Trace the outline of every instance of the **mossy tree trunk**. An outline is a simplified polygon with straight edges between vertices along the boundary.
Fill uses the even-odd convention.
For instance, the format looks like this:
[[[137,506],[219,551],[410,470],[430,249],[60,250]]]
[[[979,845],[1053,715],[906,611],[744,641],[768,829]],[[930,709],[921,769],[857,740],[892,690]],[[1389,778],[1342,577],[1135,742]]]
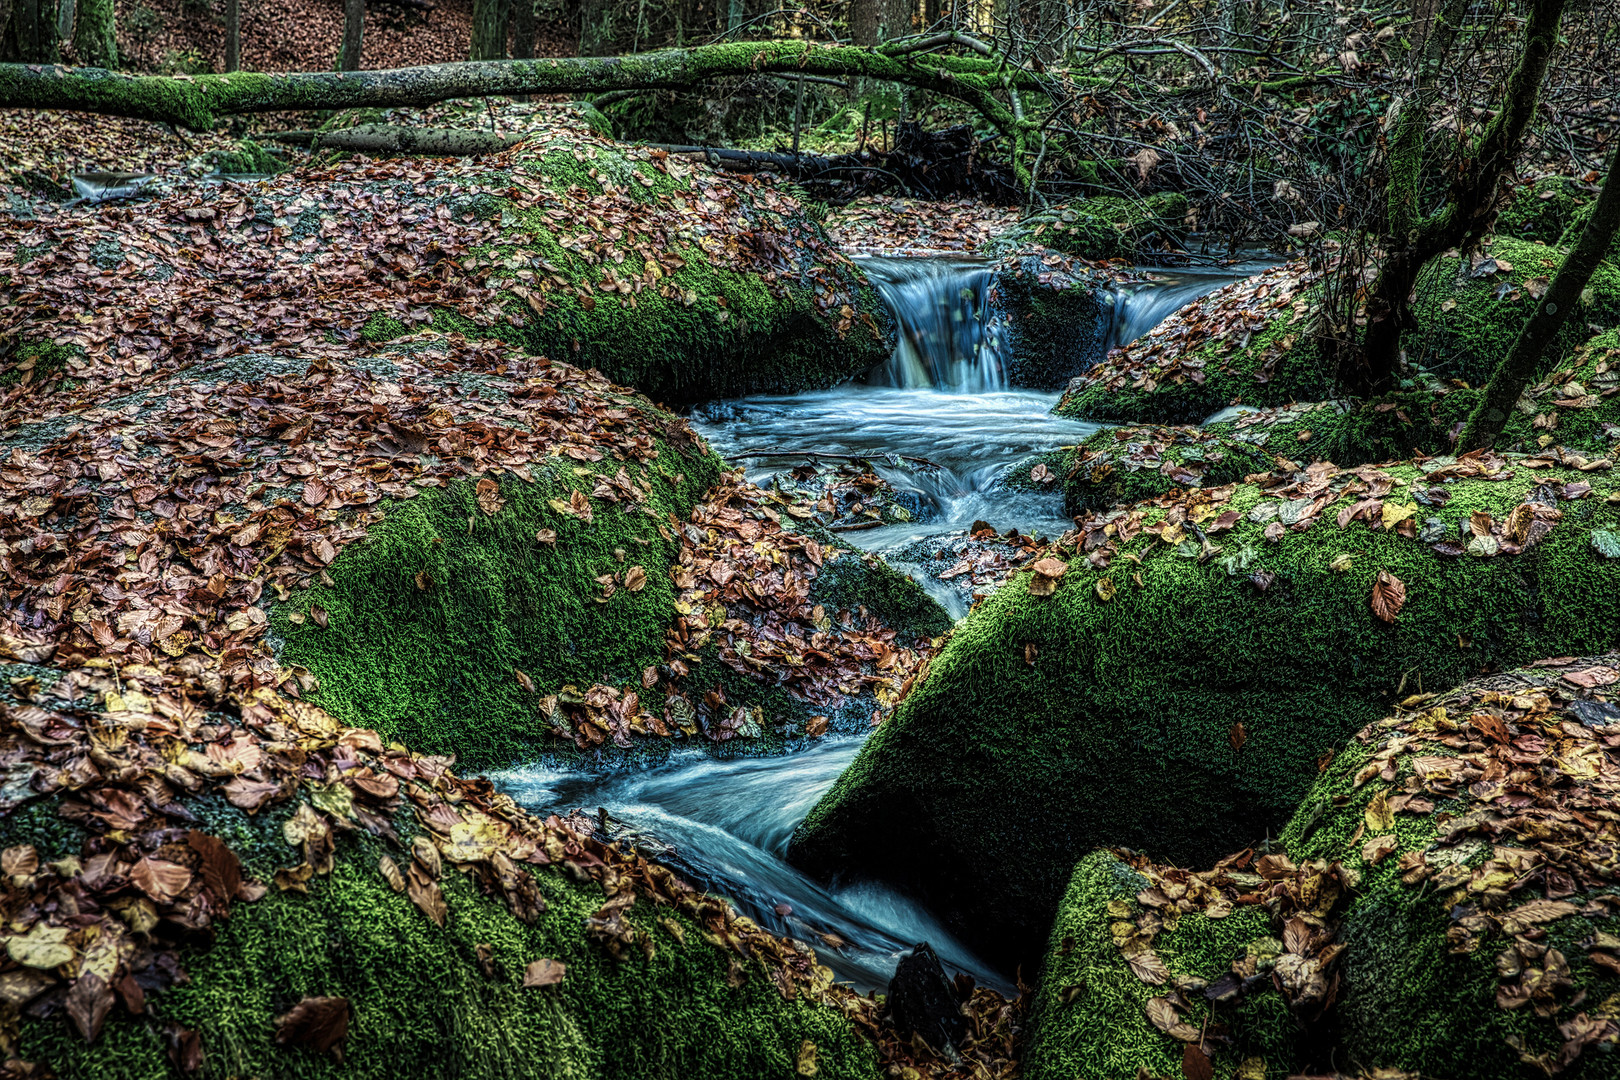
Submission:
[[[345,26],[340,61],[340,70],[346,72],[359,71],[361,64],[362,45],[365,9],[365,0],[345,0]]]
[[[1557,335],[1620,230],[1620,150],[1616,151],[1592,214],[1573,249],[1566,256],[1552,282],[1517,337],[1511,351],[1495,371],[1485,389],[1484,397],[1469,420],[1461,438],[1462,448],[1471,449],[1492,446],[1524,390],[1538,372],[1546,345]]]
[[[507,41],[507,21],[511,0],[474,0],[471,39],[470,60],[505,60]]]
[[[1424,146],[1434,85],[1464,13],[1465,4],[1450,0],[1425,44],[1416,87],[1399,114],[1388,152],[1387,226],[1379,275],[1367,292],[1367,332],[1360,350],[1341,350],[1338,380],[1349,391],[1369,395],[1392,389],[1398,376],[1402,334],[1415,325],[1408,298],[1425,264],[1445,250],[1480,239],[1489,223],[1497,188],[1517,156],[1536,111],[1541,86],[1555,43],[1566,0],[1531,0],[1520,59],[1505,85],[1498,111],[1455,168],[1454,178],[1442,209],[1426,214],[1421,206],[1426,177]]]
[[[78,0],[72,40],[75,53],[81,62],[94,66],[112,68],[118,64],[115,18],[115,0]]]

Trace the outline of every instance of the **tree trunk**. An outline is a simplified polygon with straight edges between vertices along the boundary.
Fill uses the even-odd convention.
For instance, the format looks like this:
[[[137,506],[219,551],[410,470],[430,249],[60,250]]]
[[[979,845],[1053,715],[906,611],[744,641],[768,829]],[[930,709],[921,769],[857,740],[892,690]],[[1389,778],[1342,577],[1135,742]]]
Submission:
[[[45,51],[42,40],[40,13],[40,0],[15,0],[12,11],[11,24],[7,33],[7,50],[15,55],[19,61],[27,63],[46,63]]]
[[[512,55],[514,59],[532,59],[535,54],[535,41],[537,29],[536,10],[536,0],[510,0],[512,7],[511,19],[512,25]]]
[[[185,77],[119,75],[95,69],[32,69],[26,65],[0,64],[0,107],[65,109],[134,117],[207,132],[219,116],[271,111],[426,105],[458,97],[559,93],[582,94],[624,90],[684,89],[734,75],[777,74],[876,79],[915,87],[965,102],[1010,140],[1027,130],[995,96],[1007,78],[1015,86],[1034,88],[1033,75],[1013,69],[1002,75],[999,60],[934,55],[894,57],[877,50],[821,45],[800,40],[709,45],[606,58],[562,57],[521,61],[491,61],[360,72],[246,73]]]
[[[912,17],[915,7],[913,0],[853,0],[850,9],[850,31],[855,45],[873,46],[912,32]]]
[[[471,60],[502,60],[506,58],[508,0],[474,0],[470,56]]]
[[[1592,214],[1574,248],[1568,253],[1552,282],[1517,337],[1509,354],[1499,365],[1486,386],[1484,395],[1462,434],[1460,446],[1465,449],[1490,447],[1496,440],[1527,385],[1539,372],[1544,349],[1557,335],[1584,290],[1593,271],[1604,258],[1620,229],[1620,150],[1616,151]]]
[[[340,71],[352,72],[361,70],[362,45],[365,10],[365,0],[345,0],[345,24],[340,61]]]
[[[1412,289],[1425,264],[1443,251],[1479,239],[1488,225],[1498,185],[1517,157],[1537,107],[1541,85],[1553,49],[1566,0],[1532,0],[1520,59],[1504,87],[1499,110],[1459,164],[1444,208],[1431,215],[1422,215],[1423,153],[1429,95],[1457,25],[1449,16],[1461,17],[1461,5],[1453,0],[1440,26],[1432,29],[1417,87],[1398,118],[1389,153],[1388,232],[1384,239],[1386,255],[1366,298],[1367,328],[1362,350],[1343,349],[1337,376],[1343,389],[1366,396],[1391,390],[1398,378],[1402,334],[1414,325],[1409,303]]]
[[[519,141],[521,136],[474,129],[452,128],[423,128],[385,124],[361,124],[354,127],[325,132],[309,131],[289,131],[266,134],[264,139],[307,149],[328,149],[374,155],[421,156],[468,156],[501,152]]]
[[[226,0],[226,22],[225,71],[232,72],[240,70],[240,0]]]
[[[115,22],[115,0],[78,0],[72,41],[75,54],[82,63],[94,67],[113,68],[119,64]]]

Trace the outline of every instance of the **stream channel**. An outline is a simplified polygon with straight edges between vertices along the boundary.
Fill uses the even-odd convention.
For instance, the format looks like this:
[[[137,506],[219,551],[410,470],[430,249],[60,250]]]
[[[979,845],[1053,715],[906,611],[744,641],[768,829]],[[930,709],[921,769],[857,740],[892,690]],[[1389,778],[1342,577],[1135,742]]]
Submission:
[[[901,326],[900,343],[890,361],[860,381],[826,391],[718,402],[699,410],[693,422],[716,450],[759,484],[815,453],[864,456],[895,487],[914,492],[924,511],[912,522],[846,533],[843,539],[906,566],[896,552],[923,539],[964,533],[977,518],[1034,535],[1055,536],[1070,527],[1058,495],[1009,489],[1002,480],[1029,455],[1073,445],[1099,426],[1048,415],[1060,394],[1006,387],[990,299],[991,274],[984,264],[955,259],[870,259],[861,261]],[[658,767],[603,772],[529,767],[495,774],[490,779],[528,809],[539,813],[604,810],[647,853],[671,865],[695,885],[728,898],[763,927],[813,944],[824,962],[860,991],[886,988],[899,958],[921,940],[932,944],[948,972],[962,972],[1009,995],[1015,991],[1009,973],[965,950],[923,906],[871,881],[826,886],[804,876],[784,860],[791,832],[859,751],[859,737],[831,738],[790,756],[719,760],[700,749],[681,750]],[[1248,265],[1216,270],[1149,270],[1146,282],[1120,287],[1103,307],[1112,346],[1130,343],[1187,302],[1264,267]],[[930,589],[956,619],[964,615],[960,598],[943,587]],[[940,468],[917,472],[889,455],[926,459]]]

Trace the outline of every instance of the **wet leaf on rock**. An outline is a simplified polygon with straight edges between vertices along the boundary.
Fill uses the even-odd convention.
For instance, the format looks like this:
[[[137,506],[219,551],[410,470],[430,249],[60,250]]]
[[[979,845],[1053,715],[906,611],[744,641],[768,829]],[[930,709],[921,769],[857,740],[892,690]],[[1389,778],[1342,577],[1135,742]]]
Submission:
[[[1374,614],[1384,622],[1394,624],[1406,600],[1406,592],[1404,584],[1395,575],[1383,570],[1379,570],[1371,595],[1371,604]]]
[[[345,997],[305,997],[290,1011],[276,1019],[275,1041],[280,1045],[300,1046],[317,1053],[331,1052],[335,1060],[341,1064],[343,1058],[342,1045],[347,1036],[350,1020],[350,1003]]]
[[[539,987],[555,985],[562,982],[566,974],[567,968],[563,962],[552,959],[542,958],[530,962],[526,968],[522,983],[523,987]]]

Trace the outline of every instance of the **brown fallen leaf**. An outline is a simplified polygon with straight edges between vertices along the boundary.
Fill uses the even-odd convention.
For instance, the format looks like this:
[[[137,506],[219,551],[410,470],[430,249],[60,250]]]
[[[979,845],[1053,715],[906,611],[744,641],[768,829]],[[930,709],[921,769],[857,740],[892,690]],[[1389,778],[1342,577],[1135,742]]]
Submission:
[[[91,971],[83,971],[66,996],[64,1003],[65,1009],[82,1037],[88,1043],[93,1043],[101,1032],[106,1018],[114,1001],[112,990],[103,978]]]
[[[522,983],[522,987],[541,987],[559,984],[565,977],[567,969],[565,964],[557,960],[542,958],[530,962],[526,967]]]
[[[639,592],[646,586],[647,576],[642,566],[633,566],[626,572],[624,582],[627,589],[632,592]]]
[[[175,863],[146,856],[136,862],[130,872],[130,880],[157,903],[166,904],[171,902],[190,885],[193,875],[188,868]]]
[[[1394,624],[1406,600],[1406,592],[1404,584],[1398,578],[1386,571],[1380,570],[1375,581],[1371,596],[1371,606],[1376,617],[1387,623]]]
[[[276,1018],[275,1042],[280,1045],[302,1046],[317,1053],[331,1052],[335,1060],[340,1063],[343,1059],[342,1046],[347,1037],[351,1013],[349,1001],[341,997],[305,997],[288,1013]]]
[[[231,900],[238,898],[243,883],[240,860],[220,838],[192,829],[188,835],[188,846],[199,855],[199,870],[205,886],[227,909]]]
[[[1228,733],[1230,742],[1235,753],[1240,751],[1247,740],[1247,733],[1243,723],[1239,720],[1233,724]]]
[[[479,479],[476,485],[476,500],[479,507],[486,515],[492,516],[500,511],[505,505],[505,501],[501,496],[498,482],[487,477]]]
[[[1214,1073],[1213,1065],[1208,1055],[1196,1043],[1186,1043],[1183,1049],[1182,1072],[1186,1080],[1212,1080]]]

